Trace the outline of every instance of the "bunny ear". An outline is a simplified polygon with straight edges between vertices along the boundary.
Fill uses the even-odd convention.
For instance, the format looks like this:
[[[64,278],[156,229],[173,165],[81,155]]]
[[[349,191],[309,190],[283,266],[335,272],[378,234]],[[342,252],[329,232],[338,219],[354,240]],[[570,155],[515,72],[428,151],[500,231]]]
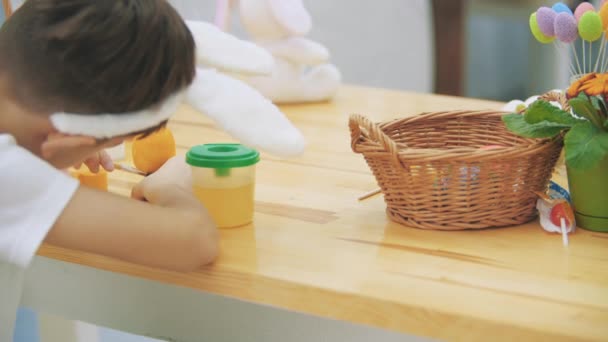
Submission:
[[[214,24],[222,31],[229,31],[229,24],[231,15],[230,14],[232,2],[231,0],[216,0],[216,11]]]
[[[225,131],[245,144],[263,150],[280,157],[293,157],[303,153],[305,146],[304,138],[298,129],[291,124],[275,105],[245,83],[212,70],[198,68],[196,77],[187,94],[187,102],[195,108],[212,119]]]
[[[229,34],[222,31],[214,25],[200,21],[185,21],[193,35],[196,45],[197,64],[200,64],[219,69],[227,72],[258,75],[270,74],[274,66],[274,59],[268,52],[254,44],[237,38]]]
[[[275,18],[279,24],[290,32],[295,35],[306,35],[311,30],[312,24],[311,16],[304,6],[303,1],[301,0],[266,0]]]
[[[328,50],[323,45],[302,37],[292,37],[273,42],[260,43],[260,45],[267,49],[272,55],[278,58],[283,58],[296,64],[311,65],[313,66],[325,63],[329,60],[330,55]]]

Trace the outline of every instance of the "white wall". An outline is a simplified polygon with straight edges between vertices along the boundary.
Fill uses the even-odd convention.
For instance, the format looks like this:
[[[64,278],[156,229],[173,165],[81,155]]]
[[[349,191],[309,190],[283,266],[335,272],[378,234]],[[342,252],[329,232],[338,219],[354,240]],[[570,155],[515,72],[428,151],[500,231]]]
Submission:
[[[332,62],[340,68],[345,82],[380,87],[427,92],[433,91],[433,70],[434,66],[431,0],[304,0],[305,6],[310,12],[313,19],[313,30],[309,37],[329,47],[332,54]],[[215,13],[216,0],[169,0],[185,18],[212,21]],[[242,37],[247,37],[238,22],[238,15],[234,17],[234,33]],[[15,8],[24,0],[11,0]]]
[[[430,0],[331,0],[310,0],[306,2],[312,14],[315,25],[311,36],[329,47],[333,53],[333,60],[342,69],[346,82],[382,87],[429,92],[433,90],[433,71],[434,67],[432,18]]]
[[[539,1],[470,0],[469,4],[467,26],[466,91],[464,95],[471,97],[494,99],[507,101],[516,98],[525,98],[557,88],[566,88],[568,81],[568,60],[566,54],[560,55],[553,46],[540,44],[531,35],[528,22],[530,14],[543,4]]]
[[[332,62],[340,68],[345,82],[372,86],[429,92],[433,90],[433,45],[432,20],[430,0],[303,0],[313,19],[313,29],[309,37],[328,47],[332,54]],[[180,12],[187,19],[212,21],[215,13],[215,0],[169,0]],[[233,19],[233,32],[241,37],[247,37],[239,23],[237,14]]]

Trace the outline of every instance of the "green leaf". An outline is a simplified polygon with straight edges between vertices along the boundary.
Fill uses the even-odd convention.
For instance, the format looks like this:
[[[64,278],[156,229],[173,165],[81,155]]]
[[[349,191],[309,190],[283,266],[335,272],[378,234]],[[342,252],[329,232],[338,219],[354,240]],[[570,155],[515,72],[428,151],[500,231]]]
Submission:
[[[548,102],[543,100],[538,100],[531,104],[526,111],[524,117],[526,122],[530,124],[536,124],[543,121],[547,121],[566,125],[570,127],[580,121],[571,115],[571,114],[552,105]]]
[[[584,91],[580,91],[577,96],[576,98],[586,100],[588,99],[588,97]]]
[[[547,121],[543,121],[535,124],[530,124],[525,121],[524,115],[516,114],[507,114],[502,116],[502,119],[508,129],[518,135],[528,138],[544,138],[553,137],[560,133],[562,130],[570,128],[570,125],[556,123]]]
[[[598,100],[599,107],[600,109],[599,113],[603,121],[607,119],[608,109],[607,109],[603,100]]]
[[[569,104],[573,107],[574,113],[585,118],[590,121],[598,127],[602,127],[603,125],[600,118],[598,113],[598,109],[594,108],[589,101],[579,98],[574,98],[569,101]]]
[[[586,121],[578,124],[572,127],[565,137],[566,162],[570,167],[582,170],[591,168],[603,159],[608,153],[608,132],[604,131],[600,129],[590,122]]]
[[[599,103],[601,102],[599,98],[596,96],[592,96],[588,98],[594,108],[597,110],[601,109],[600,108],[600,104]]]
[[[584,91],[580,91],[576,98],[579,99],[586,101],[591,101],[589,100],[595,96],[588,96]],[[595,105],[595,101],[593,104]]]

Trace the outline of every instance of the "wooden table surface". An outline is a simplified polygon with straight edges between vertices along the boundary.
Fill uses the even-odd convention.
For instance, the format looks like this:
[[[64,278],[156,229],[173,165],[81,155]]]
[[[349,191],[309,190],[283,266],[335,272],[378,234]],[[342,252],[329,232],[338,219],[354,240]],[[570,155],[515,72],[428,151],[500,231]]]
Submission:
[[[362,157],[351,152],[347,121],[350,113],[362,113],[376,121],[433,110],[500,108],[500,103],[468,99],[345,86],[332,103],[284,106],[284,111],[307,137],[310,146],[303,157],[292,160],[280,160],[265,155],[258,167],[255,223],[247,227],[221,231],[221,255],[215,264],[187,275],[148,268],[90,254],[44,245],[38,253],[42,256],[287,309],[417,335],[449,340],[608,340],[608,235],[580,230],[570,237],[570,247],[563,247],[560,236],[545,234],[536,221],[516,227],[478,231],[438,232],[403,227],[388,221],[381,196],[362,202],[356,201],[359,196],[376,187],[375,181]],[[207,120],[184,106],[170,123],[181,154],[192,145],[231,140]],[[111,176],[110,191],[127,195],[139,177],[115,171]]]

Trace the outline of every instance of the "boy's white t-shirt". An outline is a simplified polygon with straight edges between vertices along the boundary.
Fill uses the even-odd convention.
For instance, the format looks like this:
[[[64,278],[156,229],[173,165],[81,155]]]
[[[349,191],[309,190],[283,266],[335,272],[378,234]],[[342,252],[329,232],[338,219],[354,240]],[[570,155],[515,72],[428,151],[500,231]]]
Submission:
[[[16,144],[14,138],[7,134],[0,134],[0,341],[12,341],[12,336],[16,314],[20,299],[24,272],[47,234],[72,197],[79,184],[77,180],[50,165]]]

